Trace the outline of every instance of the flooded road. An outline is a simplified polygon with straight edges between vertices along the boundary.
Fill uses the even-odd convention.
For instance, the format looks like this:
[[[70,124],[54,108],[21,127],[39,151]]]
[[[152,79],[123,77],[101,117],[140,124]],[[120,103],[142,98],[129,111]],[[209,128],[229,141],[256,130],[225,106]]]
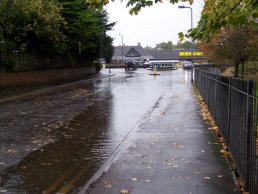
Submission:
[[[163,95],[172,87],[182,84],[190,84],[190,72],[179,70],[164,72],[160,72],[160,76],[151,76],[149,71],[144,69],[139,69],[136,71],[126,71],[122,69],[111,70],[117,75],[87,83],[82,82],[65,88],[59,88],[46,93],[27,97],[21,99],[0,104],[0,193],[20,193],[25,194],[46,193],[77,193],[80,189],[92,176],[112,153],[116,148],[131,131],[138,122],[143,119],[144,115],[149,111],[154,108],[153,106],[157,101]],[[103,70],[104,73],[108,73],[108,70]]]

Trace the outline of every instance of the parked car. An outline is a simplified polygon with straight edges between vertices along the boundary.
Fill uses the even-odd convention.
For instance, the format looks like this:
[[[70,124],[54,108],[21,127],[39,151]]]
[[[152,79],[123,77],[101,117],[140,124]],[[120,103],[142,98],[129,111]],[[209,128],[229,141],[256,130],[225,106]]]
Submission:
[[[106,62],[105,58],[99,58],[99,60],[98,61],[102,64],[106,64]]]
[[[124,61],[125,65],[125,69],[127,70],[131,69],[136,70],[137,68],[135,62],[132,60],[128,60]]]
[[[182,66],[184,70],[185,69],[190,69],[194,66],[193,65],[191,61],[184,61]]]

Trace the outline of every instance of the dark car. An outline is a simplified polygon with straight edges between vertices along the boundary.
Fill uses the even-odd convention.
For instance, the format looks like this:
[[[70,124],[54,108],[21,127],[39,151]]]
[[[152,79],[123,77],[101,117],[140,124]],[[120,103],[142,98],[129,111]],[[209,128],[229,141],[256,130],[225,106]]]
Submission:
[[[127,70],[131,69],[136,70],[137,69],[136,65],[133,60],[126,60],[128,61],[124,61],[125,65],[125,69]]]

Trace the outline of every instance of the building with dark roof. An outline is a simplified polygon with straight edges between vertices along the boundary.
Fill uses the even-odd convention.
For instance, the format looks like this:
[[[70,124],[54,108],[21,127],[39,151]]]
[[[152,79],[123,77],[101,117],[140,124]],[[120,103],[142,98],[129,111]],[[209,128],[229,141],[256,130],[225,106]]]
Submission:
[[[153,59],[153,56],[149,54],[149,52],[144,49],[140,46],[123,46],[123,49],[122,46],[116,46],[114,50],[114,54],[112,58],[112,60],[119,61],[123,59],[142,59],[140,58],[147,59]],[[123,57],[121,56],[123,55]],[[123,51],[123,54],[122,53]]]
[[[192,53],[190,49],[187,50],[183,49],[173,50],[157,49],[147,50],[143,48],[140,46],[122,46],[117,46],[116,48],[115,46],[114,56],[113,54],[112,60],[116,61],[120,61],[123,59],[125,60],[130,59],[138,59],[159,60],[191,60],[192,57],[191,54]],[[194,53],[194,60],[204,60],[204,54],[202,51],[194,50],[193,55]],[[123,52],[123,58],[122,56],[122,50]]]

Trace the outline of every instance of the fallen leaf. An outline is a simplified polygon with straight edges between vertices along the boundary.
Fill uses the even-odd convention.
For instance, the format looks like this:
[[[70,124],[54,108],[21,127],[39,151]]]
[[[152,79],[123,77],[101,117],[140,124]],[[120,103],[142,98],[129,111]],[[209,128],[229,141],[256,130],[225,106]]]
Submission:
[[[222,152],[223,156],[227,157],[230,156],[230,153],[227,151],[223,149],[221,150],[220,151],[221,154]]]
[[[120,192],[122,194],[128,194],[130,191],[127,189],[121,189]]]
[[[221,178],[225,177],[223,176],[225,175],[219,175],[216,177]]]
[[[210,177],[206,176],[202,178],[205,180],[210,180]]]
[[[138,181],[138,178],[134,177],[133,179],[132,177],[132,181]]]
[[[173,165],[173,168],[179,168],[179,166],[177,165]]]
[[[148,179],[145,180],[146,183],[150,183],[152,181]]]
[[[105,188],[111,188],[113,186],[111,184],[107,184],[106,183]]]
[[[165,163],[168,165],[166,166],[172,166],[173,164],[169,162]]]

